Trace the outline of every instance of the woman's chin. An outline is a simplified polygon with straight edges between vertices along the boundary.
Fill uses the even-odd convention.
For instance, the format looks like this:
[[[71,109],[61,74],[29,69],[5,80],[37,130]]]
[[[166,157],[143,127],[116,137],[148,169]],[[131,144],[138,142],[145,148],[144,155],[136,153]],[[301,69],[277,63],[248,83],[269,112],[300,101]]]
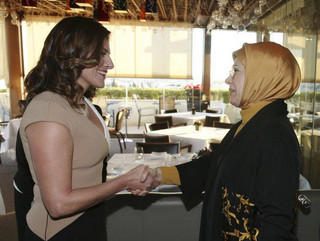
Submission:
[[[236,107],[239,107],[240,105],[240,101],[235,100],[231,99],[230,100],[229,102],[231,102],[229,103]]]
[[[104,78],[103,80],[98,82],[94,87],[98,88],[102,88],[105,87]]]

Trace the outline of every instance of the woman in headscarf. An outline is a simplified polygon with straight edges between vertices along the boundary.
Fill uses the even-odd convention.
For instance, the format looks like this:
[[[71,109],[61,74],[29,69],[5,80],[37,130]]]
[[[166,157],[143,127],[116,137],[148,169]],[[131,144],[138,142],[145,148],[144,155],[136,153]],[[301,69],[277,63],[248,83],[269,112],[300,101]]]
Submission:
[[[161,167],[148,172],[164,184],[179,184],[185,198],[193,198],[200,195],[205,190],[201,222],[200,241],[240,240],[244,241],[253,240],[266,241],[297,240],[293,232],[295,212],[296,194],[298,188],[300,149],[296,136],[287,117],[287,106],[284,101],[292,96],[299,87],[301,76],[298,64],[289,50],[275,43],[269,42],[252,44],[244,44],[242,48],[233,53],[234,63],[230,75],[226,80],[230,91],[230,102],[234,105],[241,108],[242,121],[234,125],[223,140],[218,150],[205,157],[176,167]]]

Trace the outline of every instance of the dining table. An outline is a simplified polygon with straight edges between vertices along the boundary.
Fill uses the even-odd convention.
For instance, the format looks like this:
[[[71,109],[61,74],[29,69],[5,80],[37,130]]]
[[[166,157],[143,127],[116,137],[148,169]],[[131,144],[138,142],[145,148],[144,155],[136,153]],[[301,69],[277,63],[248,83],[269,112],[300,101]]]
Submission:
[[[160,116],[172,116],[173,124],[174,125],[185,123],[188,125],[192,125],[195,121],[200,121],[204,123],[206,116],[214,117],[218,117],[220,118],[220,122],[223,122],[230,123],[228,116],[225,114],[219,114],[200,112],[196,112],[193,115],[191,111],[188,112],[181,112],[164,114],[160,114]]]
[[[165,152],[153,152],[151,153],[117,153],[112,156],[108,161],[107,170],[107,180],[110,180],[120,175],[124,174],[134,168],[140,165],[147,165],[151,168],[155,168],[161,166],[173,166],[185,163],[191,161],[195,154],[193,153],[173,154],[169,154]],[[175,185],[163,185],[152,191],[157,193],[161,192],[164,193],[173,194],[180,193],[180,189]],[[126,193],[126,191],[122,191],[124,192],[119,193]]]
[[[21,118],[16,118],[18,119],[11,119],[8,123],[6,127],[4,128],[2,136],[3,136],[4,140],[1,144],[0,153],[1,151],[1,162],[7,164],[15,164],[16,162],[16,155],[15,150],[17,134],[20,126]]]
[[[155,136],[169,135],[172,142],[180,142],[180,146],[192,145],[191,152],[197,152],[202,149],[209,146],[211,142],[220,143],[227,133],[228,133],[229,129],[202,126],[201,130],[196,130],[195,126],[191,125],[186,125],[188,126],[183,126],[175,127],[153,131],[148,132],[148,135]]]
[[[107,226],[107,240],[111,241],[128,240],[150,240],[155,241],[172,240],[173,236],[176,240],[193,241],[198,239],[202,206],[202,198],[196,199],[189,203],[184,198],[178,185],[161,185],[144,196],[136,196],[125,190],[117,193],[104,201]],[[133,168],[140,165],[147,165],[153,168],[160,166],[173,166],[191,161],[194,153],[174,154],[168,154],[165,152],[155,152],[148,154],[144,154],[130,153],[119,153],[115,154],[108,160],[107,171],[107,182],[127,172]]]
[[[5,140],[1,149],[1,152],[5,152],[15,147],[16,142],[17,134],[18,131],[20,126],[21,118],[16,118],[18,119],[11,119],[8,123],[8,124],[4,130],[3,137]]]

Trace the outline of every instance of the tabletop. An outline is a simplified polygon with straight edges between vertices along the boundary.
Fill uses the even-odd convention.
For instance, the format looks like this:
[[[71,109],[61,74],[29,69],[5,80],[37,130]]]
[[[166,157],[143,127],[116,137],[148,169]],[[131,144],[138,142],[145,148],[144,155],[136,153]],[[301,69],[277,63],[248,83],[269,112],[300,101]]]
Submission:
[[[142,159],[139,154],[131,153],[120,153],[114,154],[108,162],[107,171],[107,180],[111,180],[111,179],[123,174],[140,165],[147,165],[152,168],[155,168],[161,166],[173,166],[191,161],[192,157],[194,153],[176,154],[171,155],[164,152],[154,152],[150,154],[143,154]],[[156,188],[153,192],[159,193],[164,193],[173,194],[179,192],[180,194],[180,189],[175,185],[163,185]],[[129,193],[127,191],[123,191],[117,194]]]
[[[217,117],[221,118],[220,119],[220,122],[223,122],[230,123],[228,116],[224,114],[219,114],[200,112],[195,112],[195,114],[193,115],[190,110],[189,112],[179,112],[175,113],[161,114],[163,116],[172,116],[173,122],[174,125],[182,123],[187,123],[187,125],[191,125],[196,121],[200,121],[204,122],[206,116]]]
[[[192,124],[187,126],[175,127],[171,128],[148,132],[148,135],[152,135],[156,136],[163,135],[169,135],[172,142],[180,142],[180,146],[191,144],[192,146],[191,152],[197,152],[205,147],[209,147],[210,142],[220,143],[227,133],[228,133],[229,129],[218,128],[210,127],[202,127],[198,132]]]
[[[3,136],[3,137],[5,140],[3,149],[1,149],[1,152],[4,152],[12,148],[15,148],[17,133],[19,129],[21,120],[21,118],[17,119],[13,119],[9,121],[7,126],[4,131]]]

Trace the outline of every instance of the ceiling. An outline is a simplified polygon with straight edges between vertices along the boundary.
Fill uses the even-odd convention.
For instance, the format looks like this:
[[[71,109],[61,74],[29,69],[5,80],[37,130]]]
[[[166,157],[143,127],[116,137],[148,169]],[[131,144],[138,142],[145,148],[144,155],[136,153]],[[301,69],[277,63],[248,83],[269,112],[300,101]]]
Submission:
[[[146,14],[146,21],[161,21],[180,22],[195,23],[197,18],[199,15],[206,16],[210,16],[214,10],[218,9],[219,1],[215,0],[114,0],[39,0],[4,0],[9,9],[15,9],[25,15],[35,15],[66,16],[79,15],[92,17],[94,13],[94,8],[100,7],[99,3],[103,2],[103,7],[107,8],[111,19],[140,20],[141,16],[140,14],[141,6],[147,1],[147,4],[155,2],[156,6],[156,12]],[[125,2],[127,7],[126,11],[115,11],[115,7],[123,2]],[[245,0],[245,8],[241,11],[242,13],[255,2],[259,0]],[[35,5],[37,7],[27,7],[28,3],[31,6]],[[230,0],[231,5],[236,0]],[[23,2],[27,3],[23,6]],[[71,8],[67,7],[71,4]],[[222,0],[227,2],[229,0]]]
[[[157,22],[187,23],[202,27],[213,28],[235,29],[241,25],[247,28],[266,17],[271,13],[288,2],[301,1],[306,0],[4,0],[8,12],[16,11],[18,16],[22,18],[29,15],[54,16],[73,16],[77,15],[89,17],[95,17],[102,21],[107,20],[111,21],[118,20]],[[151,12],[144,14],[144,8],[141,7],[148,5]],[[116,10],[123,5],[126,9],[121,11]],[[224,24],[227,20],[228,24]],[[257,8],[260,11],[256,12]]]

